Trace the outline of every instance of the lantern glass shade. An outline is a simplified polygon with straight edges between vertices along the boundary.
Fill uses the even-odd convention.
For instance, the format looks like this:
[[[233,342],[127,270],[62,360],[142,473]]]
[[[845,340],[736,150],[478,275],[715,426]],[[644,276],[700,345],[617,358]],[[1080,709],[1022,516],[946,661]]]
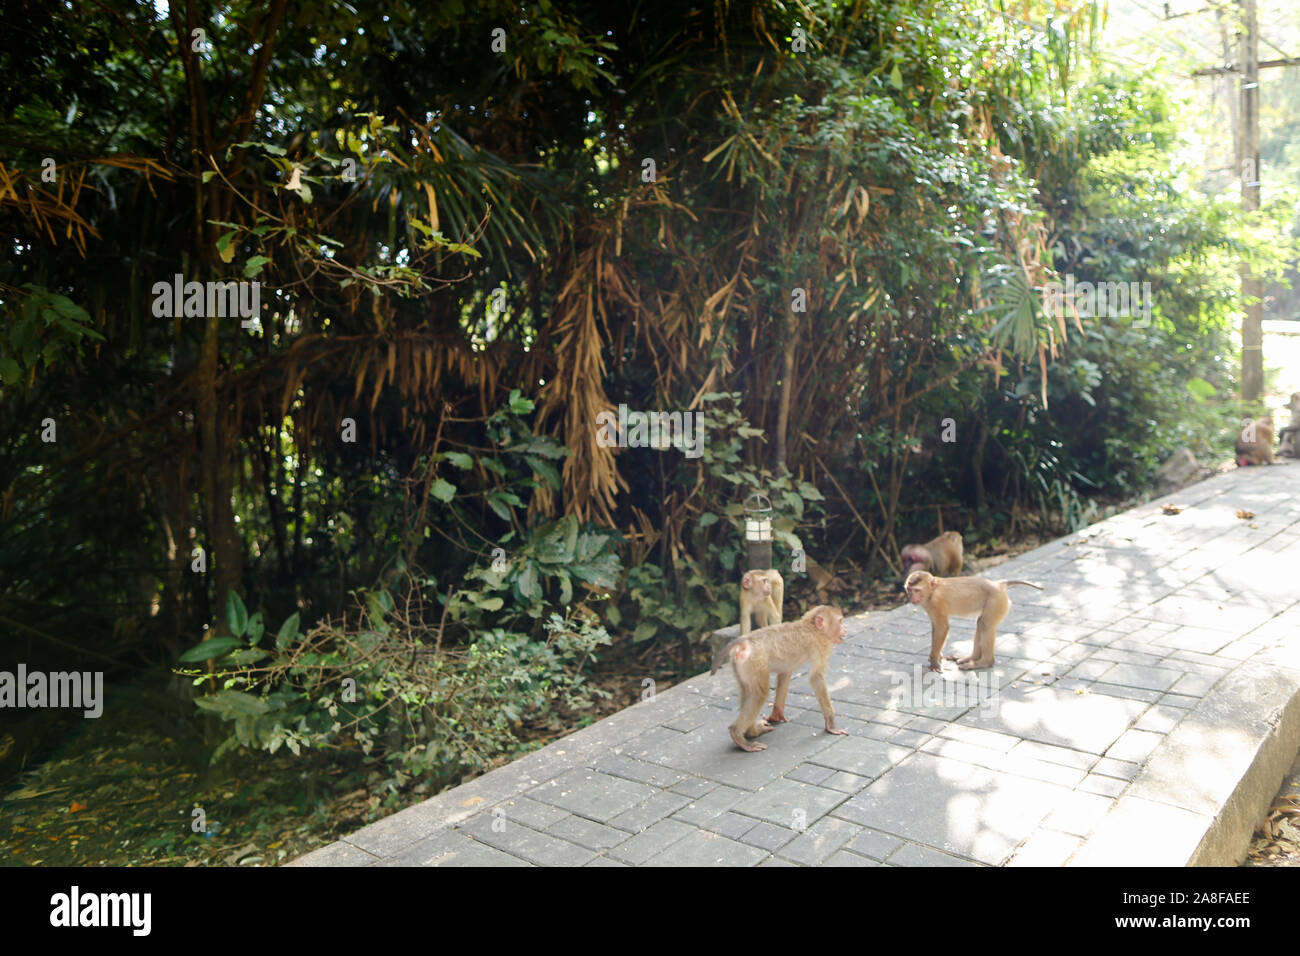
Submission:
[[[745,513],[745,538],[747,542],[768,542],[772,541],[771,501],[764,495],[755,492],[745,499],[744,505]]]

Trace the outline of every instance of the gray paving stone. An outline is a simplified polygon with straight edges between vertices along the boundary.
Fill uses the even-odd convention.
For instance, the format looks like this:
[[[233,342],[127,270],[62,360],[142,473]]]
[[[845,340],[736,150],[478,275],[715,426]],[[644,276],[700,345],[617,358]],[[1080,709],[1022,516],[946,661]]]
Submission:
[[[1158,691],[1167,691],[1184,676],[1183,672],[1155,666],[1149,667],[1130,664],[1116,664],[1097,678],[1100,682]]]
[[[457,829],[457,833],[470,835],[478,842],[495,848],[514,857],[542,866],[582,866],[596,855],[593,851],[494,814],[486,812],[476,815]]]
[[[779,858],[771,855],[758,864],[760,868],[773,867],[780,867],[797,868],[797,864]]]
[[[537,800],[604,823],[649,798],[655,791],[647,786],[587,769],[574,769],[530,791],[530,796]]]
[[[681,793],[693,799],[700,797],[719,786],[714,782],[695,777],[690,777],[671,787],[674,792]]]
[[[386,858],[380,865],[384,866],[511,867],[526,867],[530,865],[527,861],[458,833],[436,835],[421,841],[402,852]]]
[[[1001,863],[1031,833],[1068,789],[1021,777],[1014,780],[981,767],[923,753],[914,754],[837,809],[836,816],[962,856],[993,864]]]
[[[1149,709],[1135,724],[1133,729],[1142,730],[1166,734],[1174,729],[1185,715],[1185,711],[1178,709],[1157,704]]]
[[[833,769],[812,764],[802,764],[789,771],[784,775],[787,779],[792,779],[800,782],[818,785],[832,776],[836,773]]]
[[[1094,681],[1109,670],[1117,666],[1113,661],[1088,658],[1066,672],[1066,676],[1087,681]]]
[[[1067,748],[1031,741],[1021,741],[1008,752],[1014,757],[1025,757],[1040,761],[1058,764],[1075,769],[1086,770],[1097,760],[1095,755]]]
[[[616,753],[608,753],[597,758],[592,764],[593,769],[614,776],[659,788],[671,787],[685,779],[685,774],[656,764],[650,763]]]
[[[287,866],[331,867],[336,866],[368,866],[378,862],[381,858],[343,841],[338,841],[288,863]]]
[[[1085,837],[1093,831],[1101,819],[1109,810],[1113,803],[1111,796],[1076,790],[1074,792],[1064,795],[1044,822],[1044,827],[1081,837]]]
[[[568,841],[595,851],[603,850],[620,844],[629,838],[626,832],[573,815],[569,815],[547,827],[546,831]]]
[[[1221,675],[1211,675],[1192,673],[1183,675],[1179,681],[1172,688],[1173,692],[1198,697],[1202,697],[1208,693],[1221,678]]]
[[[1142,763],[1164,739],[1164,735],[1147,731],[1129,730],[1116,741],[1106,752],[1106,756],[1116,760]]]
[[[839,850],[826,859],[821,865],[825,867],[877,867],[882,866],[880,862],[843,850]]]
[[[649,860],[647,865],[654,866],[753,866],[769,856],[767,851],[700,830],[694,830],[689,834]]]
[[[1023,690],[1012,688],[1003,692],[1001,708],[997,717],[979,722],[979,726],[1033,740],[1098,754],[1103,753],[1147,707],[1144,703],[1094,694],[1077,694],[1052,686]]]
[[[627,868],[628,864],[606,857],[601,856],[594,859],[585,864],[586,867],[608,867]]]
[[[911,750],[917,749],[926,741],[931,739],[932,735],[928,733],[913,731],[909,729],[902,729],[897,731],[889,738],[889,742]]]
[[[1035,759],[1026,753],[1018,753],[1014,750],[1005,756],[1001,766],[996,768],[1002,772],[1055,784],[1068,788],[1073,788],[1088,774],[1085,770],[1057,763]]]
[[[1095,774],[1090,774],[1079,784],[1076,789],[1087,793],[1100,794],[1113,798],[1119,796],[1128,786],[1128,782],[1111,777]]]
[[[840,737],[829,747],[823,749],[811,758],[815,763],[832,769],[874,779],[908,756],[911,749],[865,737]]]
[[[609,825],[629,832],[639,832],[674,813],[692,802],[691,798],[683,794],[667,791],[659,791],[654,793],[646,800],[634,807],[608,820]]]
[[[606,852],[610,858],[635,865],[641,865],[677,842],[700,832],[698,828],[670,819],[661,821]]]
[[[1001,733],[978,727],[971,726],[964,721],[948,725],[940,736],[957,740],[985,748],[1006,752],[1021,742],[1021,738],[1015,735]]]
[[[879,861],[884,861],[905,842],[898,837],[870,828],[862,828],[858,834],[846,844],[846,849]]]
[[[707,794],[694,800],[676,813],[675,817],[678,821],[699,826],[704,826],[719,815],[731,809],[749,794],[745,791],[725,786],[717,786]]]
[[[1161,695],[1159,691],[1138,688],[1117,684],[1112,684],[1101,682],[1095,682],[1088,686],[1088,693],[1128,700],[1140,701],[1144,703],[1152,703],[1160,699]]]
[[[564,810],[532,799],[525,796],[521,796],[497,805],[507,819],[539,830],[543,830],[568,815]]]
[[[1123,780],[1132,780],[1142,768],[1140,763],[1114,759],[1109,757],[1104,757],[1091,769],[1095,773]]]
[[[696,776],[749,790],[755,790],[780,776],[788,766],[804,762],[840,738],[815,728],[788,722],[761,737],[769,749],[755,754],[742,751],[730,740],[726,724],[709,733],[705,729],[689,734],[676,735],[675,739],[653,741],[643,748],[640,758]]]
[[[1184,710],[1189,710],[1194,707],[1199,703],[1199,698],[1176,693],[1169,693],[1160,698],[1159,704]]]
[[[904,845],[889,858],[888,864],[893,866],[912,867],[963,867],[978,866],[976,862],[936,850],[932,848],[909,843]]]
[[[734,809],[749,816],[780,825],[792,826],[801,823],[808,827],[846,799],[846,794],[837,791],[781,778],[753,794],[748,795],[736,804]]]
[[[1058,867],[1063,865],[1078,848],[1082,842],[1079,837],[1047,830],[1039,830],[1030,837],[1016,852],[1008,864],[1013,867]]]
[[[868,785],[873,779],[842,771],[838,771],[822,781],[820,785],[825,788],[840,791],[846,793],[857,793]]]
[[[861,832],[860,826],[841,819],[827,817],[819,820],[778,851],[778,855],[804,865],[814,866],[819,865]]]
[[[741,840],[753,828],[760,822],[755,819],[738,813],[728,811],[719,815],[705,825],[704,829],[710,832],[719,834],[730,839]]]
[[[775,851],[798,836],[798,832],[786,827],[764,821],[753,827],[740,837],[741,842],[770,851]]]

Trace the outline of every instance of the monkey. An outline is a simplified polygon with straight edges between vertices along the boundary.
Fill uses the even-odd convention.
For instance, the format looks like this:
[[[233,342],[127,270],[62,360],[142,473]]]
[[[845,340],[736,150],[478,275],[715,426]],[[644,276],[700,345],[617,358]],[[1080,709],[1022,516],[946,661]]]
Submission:
[[[967,656],[947,655],[947,659],[956,661],[961,670],[988,668],[993,665],[996,630],[1009,611],[1011,603],[1006,591],[1010,585],[1026,585],[1042,591],[1042,586],[1025,581],[995,581],[974,577],[938,578],[925,571],[913,571],[906,579],[905,590],[911,603],[923,606],[933,626],[928,670],[941,672],[940,655],[949,632],[949,616],[969,617],[978,615],[972,653]]]
[[[836,728],[833,707],[824,677],[833,645],[843,642],[846,634],[842,611],[836,607],[820,605],[809,610],[797,621],[760,628],[749,635],[735,639],[719,651],[714,660],[711,674],[715,674],[725,659],[731,659],[740,694],[739,715],[729,728],[731,738],[738,747],[747,752],[766,750],[766,744],[747,741],[775,729],[771,725],[787,721],[784,709],[791,677],[796,668],[811,662],[809,680],[822,711],[826,732],[837,735],[847,735],[848,731]],[[766,719],[760,716],[770,688],[770,675],[777,673],[776,693],[771,714]]]
[[[740,593],[740,636],[748,635],[753,625],[753,619],[757,618],[759,627],[782,623],[784,583],[781,574],[774,569],[763,571],[751,570],[743,574]]]
[[[1243,428],[1235,444],[1236,461],[1239,467],[1251,465],[1272,464],[1274,460],[1273,445],[1274,434],[1273,419],[1267,416],[1248,422]]]
[[[963,564],[963,543],[961,535],[954,531],[948,531],[923,545],[909,544],[902,551],[903,575],[905,579],[912,571],[923,570],[942,577],[951,577],[959,574]]]
[[[1291,394],[1289,407],[1291,416],[1289,424],[1279,432],[1279,445],[1278,454],[1287,457],[1300,457],[1300,449],[1297,435],[1300,431],[1300,392]]]

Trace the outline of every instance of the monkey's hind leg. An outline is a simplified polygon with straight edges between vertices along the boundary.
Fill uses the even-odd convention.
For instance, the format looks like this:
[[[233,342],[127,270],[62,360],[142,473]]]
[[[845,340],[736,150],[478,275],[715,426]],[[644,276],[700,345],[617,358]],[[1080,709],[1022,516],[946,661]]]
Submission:
[[[778,674],[776,690],[772,710],[766,719],[769,724],[787,722],[784,712],[784,708],[792,673],[787,673]]]
[[[739,716],[729,729],[732,740],[739,748],[747,752],[765,751],[766,744],[748,741],[746,737],[756,737],[774,729],[759,716],[767,697],[770,675],[766,668],[756,668],[746,673],[737,664],[736,675],[740,686],[741,696]]]

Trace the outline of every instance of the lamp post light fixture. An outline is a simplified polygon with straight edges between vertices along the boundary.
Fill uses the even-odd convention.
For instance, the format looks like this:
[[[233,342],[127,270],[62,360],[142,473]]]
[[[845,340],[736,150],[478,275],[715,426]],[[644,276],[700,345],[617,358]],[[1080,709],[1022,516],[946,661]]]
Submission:
[[[747,549],[747,570],[766,570],[772,567],[772,506],[769,498],[759,493],[754,493],[747,497],[744,502],[745,518],[745,538]]]

